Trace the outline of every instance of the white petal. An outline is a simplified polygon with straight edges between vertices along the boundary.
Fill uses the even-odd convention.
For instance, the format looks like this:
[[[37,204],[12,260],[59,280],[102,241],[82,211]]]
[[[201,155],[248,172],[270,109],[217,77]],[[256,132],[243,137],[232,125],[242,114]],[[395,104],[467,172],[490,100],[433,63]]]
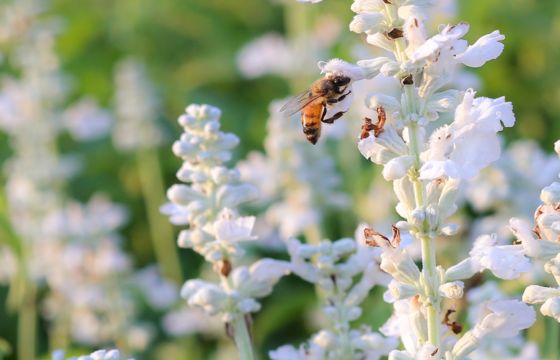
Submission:
[[[479,67],[485,64],[487,61],[495,59],[502,53],[504,46],[500,41],[504,40],[506,37],[497,30],[489,34],[485,35],[476,41],[473,45],[469,46],[465,52],[456,56],[457,60],[470,67]]]

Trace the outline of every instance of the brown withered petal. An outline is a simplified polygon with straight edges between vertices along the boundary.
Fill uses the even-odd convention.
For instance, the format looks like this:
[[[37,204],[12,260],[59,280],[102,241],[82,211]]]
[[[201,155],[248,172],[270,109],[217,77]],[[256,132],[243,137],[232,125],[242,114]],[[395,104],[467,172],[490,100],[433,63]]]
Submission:
[[[400,229],[398,228],[394,225],[392,225],[392,236],[391,245],[395,248],[396,248],[400,246],[401,237],[400,233]]]
[[[387,237],[371,228],[364,228],[364,233],[365,241],[368,246],[376,247],[380,247],[381,245],[376,241],[375,237],[378,237],[390,244],[390,240]]]
[[[386,33],[387,38],[388,38],[391,40],[397,39],[403,37],[403,30],[398,28],[394,28],[392,29]]]
[[[381,106],[376,107],[376,111],[378,115],[378,119],[377,123],[373,125],[374,134],[377,138],[384,130],[384,126],[386,121],[386,114],[385,109]]]
[[[232,265],[230,261],[226,259],[218,262],[215,266],[216,267],[215,270],[223,276],[225,277],[229,276],[230,273],[232,269]]]
[[[370,136],[369,132],[374,129],[375,126],[374,125],[371,118],[366,117],[365,116],[363,125],[361,127],[362,132],[361,130],[360,138],[361,140],[365,139]]]
[[[536,210],[534,216],[534,221],[535,225],[533,229],[533,231],[537,237],[538,239],[542,239],[542,234],[538,225],[538,221],[544,212],[543,209],[544,205],[540,205]]]
[[[401,81],[403,85],[413,85],[414,81],[413,82],[413,77],[410,73],[409,75],[405,76]]]
[[[446,313],[442,322],[444,324],[448,326],[454,334],[458,334],[462,332],[463,328],[461,324],[456,321],[452,321],[449,319],[450,315],[456,312],[456,310],[452,309],[448,309]]]

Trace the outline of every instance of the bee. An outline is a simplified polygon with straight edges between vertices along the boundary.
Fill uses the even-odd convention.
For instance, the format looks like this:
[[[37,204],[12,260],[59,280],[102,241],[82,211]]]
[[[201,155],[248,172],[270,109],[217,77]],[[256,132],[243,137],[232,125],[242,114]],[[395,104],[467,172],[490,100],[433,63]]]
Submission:
[[[339,111],[327,118],[325,117],[329,109],[346,98],[352,92],[348,88],[352,79],[348,76],[337,74],[327,74],[327,76],[317,80],[311,85],[309,89],[300,94],[295,96],[288,101],[280,110],[289,116],[301,111],[301,121],[304,134],[309,142],[316,145],[321,133],[321,123],[326,123],[330,124],[344,115],[345,111]]]

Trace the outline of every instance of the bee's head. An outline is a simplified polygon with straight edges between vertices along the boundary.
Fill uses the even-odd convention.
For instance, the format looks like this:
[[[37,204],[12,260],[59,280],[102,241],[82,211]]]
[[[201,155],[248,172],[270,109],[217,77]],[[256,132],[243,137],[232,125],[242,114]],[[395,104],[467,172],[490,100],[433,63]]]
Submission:
[[[341,75],[338,75],[333,77],[332,81],[336,87],[337,86],[340,87],[346,85],[351,81],[350,77],[345,76]]]

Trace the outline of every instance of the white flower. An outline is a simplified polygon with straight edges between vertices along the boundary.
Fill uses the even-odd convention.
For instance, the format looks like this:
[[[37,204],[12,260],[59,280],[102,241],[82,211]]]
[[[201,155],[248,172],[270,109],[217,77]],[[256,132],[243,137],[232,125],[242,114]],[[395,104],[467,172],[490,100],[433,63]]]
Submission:
[[[254,240],[257,238],[251,234],[255,221],[255,217],[238,217],[232,210],[225,208],[218,216],[218,220],[215,221],[213,225],[213,230],[217,241],[226,242],[237,242]]]
[[[366,13],[361,13],[355,16],[349,26],[350,30],[357,33],[361,33],[372,34],[381,31],[383,25],[384,19],[384,15],[380,13],[374,13],[364,12]]]
[[[459,358],[466,356],[476,348],[480,342],[485,337],[490,335],[499,339],[517,336],[520,331],[529,327],[536,321],[535,311],[529,306],[517,300],[498,300],[496,301],[490,301],[485,304],[484,311],[486,315],[477,323],[473,329],[464,334],[462,338],[457,342],[453,348],[453,354]]]
[[[459,299],[463,297],[464,282],[460,281],[454,281],[452,282],[445,283],[441,285],[440,284],[439,290],[440,294],[445,297],[451,299]]]
[[[78,140],[93,140],[104,136],[109,133],[110,130],[113,123],[113,119],[108,111],[100,108],[97,105],[91,98],[85,98],[80,100],[67,109],[63,115],[64,124],[74,138]]]
[[[445,125],[434,132],[430,138],[429,149],[422,154],[422,158],[425,162],[420,169],[421,179],[432,180],[444,176],[455,178],[472,178],[483,168],[498,158],[500,153],[500,144],[496,133],[503,129],[502,125],[512,127],[515,121],[511,103],[505,102],[503,98],[496,99],[482,98],[474,98],[475,92],[469,89],[465,94],[463,101],[457,108],[454,122],[450,125]]]
[[[346,76],[350,77],[352,81],[356,81],[364,79],[366,77],[366,73],[364,71],[360,66],[352,64],[340,59],[332,59],[326,62],[320,62],[318,64],[322,74],[325,74],[325,76],[339,75]]]
[[[497,30],[489,34],[483,36],[477,40],[474,44],[469,46],[464,52],[456,55],[455,58],[466,66],[473,67],[480,67],[490,60],[496,59],[502,52],[505,46],[500,42],[506,38]]]
[[[414,157],[407,155],[393,158],[385,164],[384,168],[382,173],[384,178],[389,181],[399,179],[405,176],[410,168],[414,162]]]
[[[508,280],[519,277],[521,273],[529,271],[531,267],[529,259],[525,257],[523,247],[519,245],[497,245],[497,236],[493,234],[491,235],[482,235],[476,240],[472,250],[469,254],[475,263],[477,263],[481,270],[486,269],[491,270],[495,276]]]
[[[294,59],[294,53],[295,49],[291,48],[287,40],[279,34],[275,33],[269,33],[252,40],[241,49],[237,55],[237,66],[242,74],[248,78],[256,78],[266,74],[271,74],[288,75],[294,72],[297,68]]]
[[[158,102],[153,86],[148,78],[146,69],[142,63],[136,59],[128,58],[118,63],[116,68],[115,79],[116,94],[114,99],[116,108],[117,119],[113,133],[113,142],[119,149],[127,151],[142,148],[150,148],[159,145],[163,140],[163,135],[156,122],[158,109]]]
[[[503,50],[504,46],[500,41],[506,38],[499,31],[495,31],[480,38],[472,45],[467,47],[467,42],[461,38],[469,31],[469,25],[465,23],[461,23],[454,26],[449,25],[442,29],[440,33],[427,40],[426,42],[417,48],[415,52],[411,55],[411,61],[417,62],[429,59],[434,62],[444,63],[439,66],[445,67],[450,65],[443,62],[454,63],[458,62],[471,67],[479,67],[483,65],[487,62],[498,57]]]
[[[536,239],[530,225],[525,221],[513,217],[510,221],[510,227],[512,232],[519,241],[520,239],[526,255],[530,257],[546,259],[550,259],[556,256],[560,251],[560,243],[546,239]]]
[[[531,326],[536,319],[534,310],[529,306],[517,300],[498,300],[500,301],[489,302],[486,306],[488,313],[475,327],[474,331],[479,338],[491,332],[495,336],[501,338],[516,336],[518,332]]]

